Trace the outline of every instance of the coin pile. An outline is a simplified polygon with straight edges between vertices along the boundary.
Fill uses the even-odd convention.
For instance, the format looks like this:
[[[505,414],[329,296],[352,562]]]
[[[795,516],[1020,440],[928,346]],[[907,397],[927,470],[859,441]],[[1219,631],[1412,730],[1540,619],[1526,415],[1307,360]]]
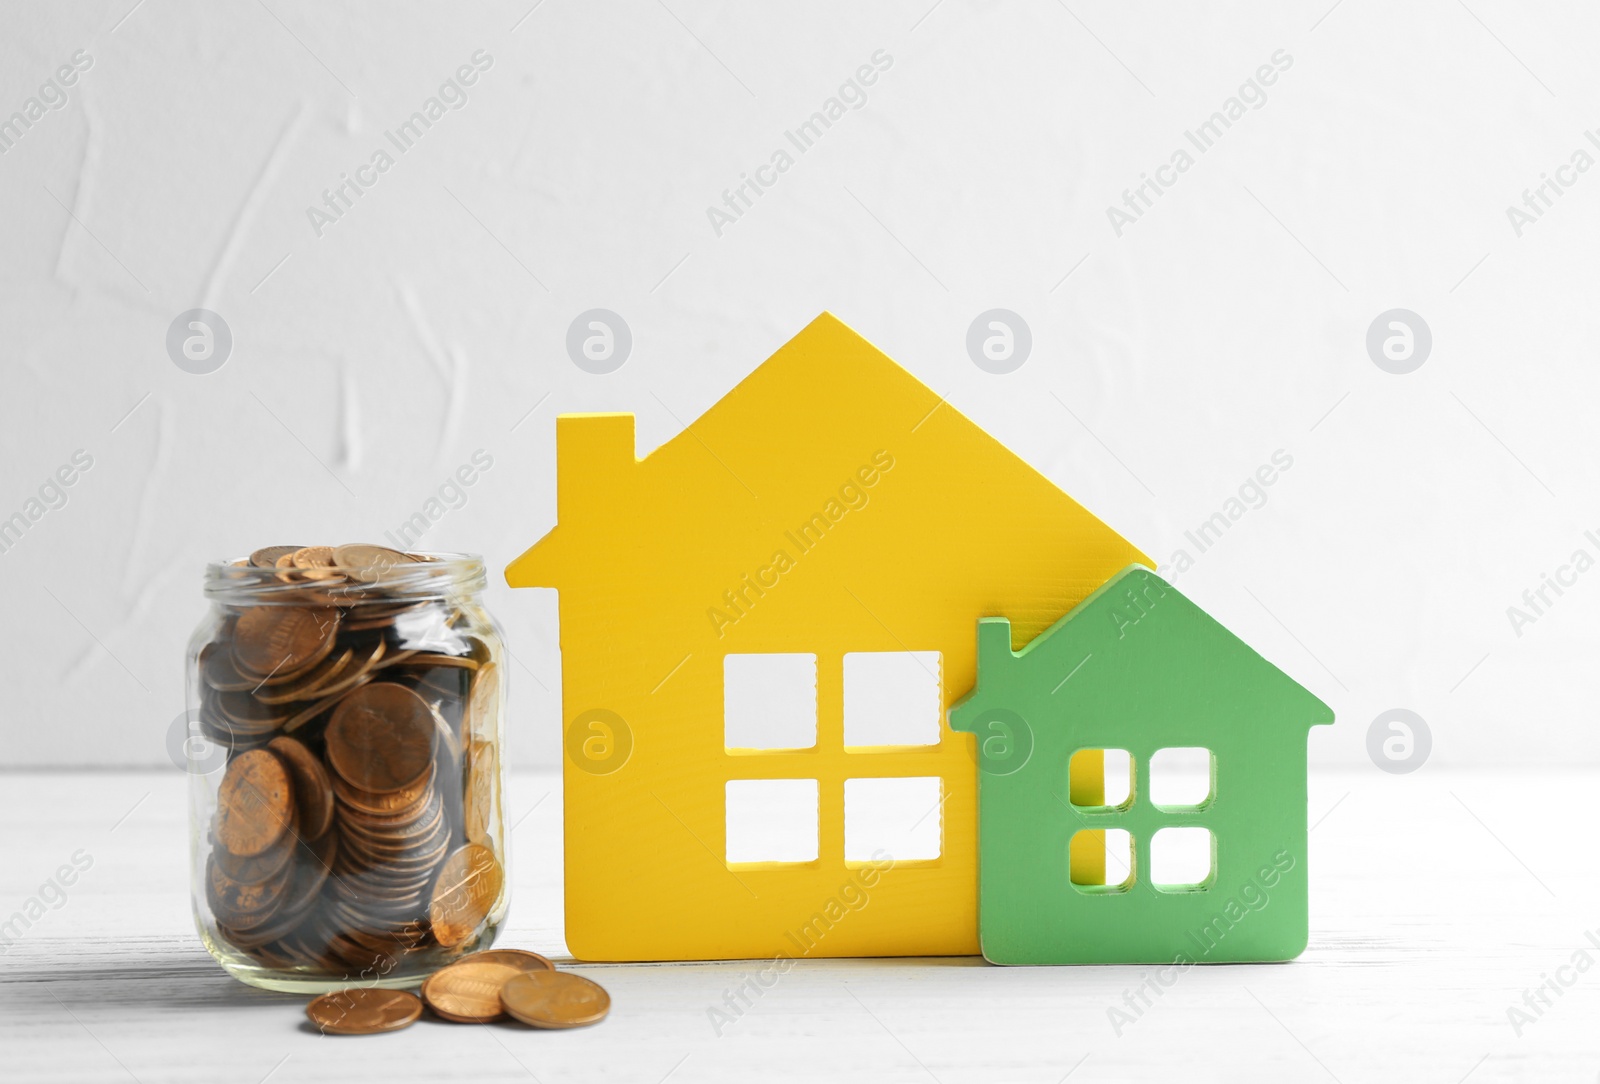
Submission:
[[[223,606],[216,633],[198,652],[200,728],[229,752],[219,787],[205,865],[206,899],[223,946],[264,967],[353,978],[427,971],[471,948],[487,920],[503,908],[504,873],[498,851],[499,675],[488,643],[473,634],[467,601],[438,590],[417,592],[415,574],[429,559],[367,544],[335,547],[267,547],[239,563],[251,605]]]
[[[534,1028],[563,1029],[596,1024],[609,1013],[610,997],[600,985],[573,973],[556,971],[548,959],[532,952],[501,949],[473,953],[431,975],[421,986],[421,1000],[402,992],[359,989],[329,992],[307,1005],[307,1017],[323,1031],[332,1034],[369,1034],[401,1028],[419,1018],[423,1002],[441,1020],[457,1023],[489,1023],[509,1017]]]

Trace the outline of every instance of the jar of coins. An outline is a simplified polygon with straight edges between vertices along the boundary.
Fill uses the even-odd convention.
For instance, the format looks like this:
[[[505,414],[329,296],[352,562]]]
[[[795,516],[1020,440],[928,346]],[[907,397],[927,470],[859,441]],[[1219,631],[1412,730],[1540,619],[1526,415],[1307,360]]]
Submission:
[[[201,937],[214,957],[237,979],[270,989],[311,992],[356,985],[413,986],[439,967],[492,943],[507,908],[501,764],[504,651],[497,627],[480,602],[486,573],[479,557],[407,553],[372,545],[265,547],[244,559],[208,566],[205,590],[212,607],[191,641],[188,658],[193,904]]]

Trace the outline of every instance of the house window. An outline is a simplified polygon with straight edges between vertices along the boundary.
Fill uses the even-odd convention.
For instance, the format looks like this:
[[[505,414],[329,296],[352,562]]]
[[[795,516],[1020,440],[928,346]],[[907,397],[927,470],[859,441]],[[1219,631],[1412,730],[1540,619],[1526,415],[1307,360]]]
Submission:
[[[1209,828],[1199,825],[1170,825],[1158,828],[1149,838],[1133,839],[1127,830],[1117,827],[1118,815],[1132,809],[1136,801],[1147,800],[1157,811],[1193,813],[1204,809],[1215,795],[1215,757],[1211,750],[1201,747],[1164,747],[1149,757],[1146,775],[1126,749],[1078,749],[1069,760],[1067,785],[1071,806],[1104,824],[1075,832],[1068,847],[1068,877],[1075,888],[1090,893],[1128,890],[1135,882],[1137,848],[1148,847],[1150,885],[1159,892],[1201,891],[1209,887],[1216,877],[1216,840]]]
[[[942,779],[930,777],[846,779],[844,786],[845,810],[845,858],[847,862],[864,862],[874,859],[881,850],[898,861],[938,858],[942,832]]]
[[[1211,799],[1214,781],[1214,756],[1210,750],[1202,747],[1166,747],[1158,750],[1151,756],[1149,788],[1151,802],[1156,806],[1169,809],[1191,809],[1201,807]]]
[[[1130,888],[1134,882],[1135,859],[1133,838],[1127,830],[1118,828],[1082,830],[1075,833],[1069,843],[1069,853],[1080,852],[1086,848],[1104,847],[1104,875],[1101,881],[1080,880],[1076,870],[1071,875],[1074,888],[1087,893],[1122,892]]]
[[[936,860],[943,851],[943,779],[938,776],[874,775],[873,757],[937,747],[941,741],[943,708],[940,653],[931,651],[849,653],[842,658],[843,734],[830,740],[852,754],[851,777],[843,780],[843,841],[845,862],[867,862],[883,851],[900,861]],[[752,776],[727,782],[725,797],[725,859],[730,864],[758,862],[811,862],[819,857],[819,780],[759,777],[764,758],[812,754],[818,747],[818,661],[814,653],[739,653],[724,656],[724,750],[743,759],[738,774]],[[773,774],[811,774],[815,769],[791,770]]]
[[[940,673],[941,657],[940,652],[861,652],[845,654],[843,662],[844,692],[844,745],[850,748],[935,745],[939,742],[942,704]]]
[[[1158,829],[1151,838],[1151,882],[1158,891],[1175,892],[1200,890],[1208,886],[1215,876],[1215,838],[1209,829],[1199,826],[1172,826]]]
[[[816,779],[749,779],[728,781],[726,785],[726,860],[729,864],[768,862],[801,863],[816,861],[819,853],[819,788]]]
[[[1099,811],[1124,810],[1131,806],[1134,794],[1134,762],[1128,751],[1121,749],[1082,749],[1073,754],[1069,764],[1068,794],[1072,805],[1085,809]],[[1102,760],[1102,766],[1094,764],[1097,757]]]
[[[731,750],[793,750],[814,748],[817,740],[817,664],[815,654],[729,654],[724,657],[724,707],[725,747]]]

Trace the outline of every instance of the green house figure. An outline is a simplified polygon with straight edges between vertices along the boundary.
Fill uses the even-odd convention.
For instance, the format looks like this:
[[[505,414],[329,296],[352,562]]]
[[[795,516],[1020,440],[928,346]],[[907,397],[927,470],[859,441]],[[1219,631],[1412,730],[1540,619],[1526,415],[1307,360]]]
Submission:
[[[1018,652],[1012,652],[1010,621],[987,617],[978,622],[978,675],[975,690],[949,710],[950,726],[978,737],[980,938],[984,957],[998,964],[1247,962],[1292,959],[1307,946],[1307,741],[1310,726],[1333,722],[1333,711],[1152,572],[1131,565]]]

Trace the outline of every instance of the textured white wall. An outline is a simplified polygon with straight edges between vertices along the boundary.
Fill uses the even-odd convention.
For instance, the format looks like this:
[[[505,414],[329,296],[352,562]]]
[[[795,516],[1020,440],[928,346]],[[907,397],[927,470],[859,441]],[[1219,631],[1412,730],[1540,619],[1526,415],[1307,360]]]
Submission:
[[[382,540],[479,448],[495,463],[422,544],[484,552],[496,571],[553,523],[553,417],[565,410],[635,410],[643,452],[670,438],[822,309],[831,309],[1152,554],[1166,558],[1281,448],[1293,465],[1179,581],[1198,601],[1337,708],[1339,726],[1314,735],[1314,761],[1365,764],[1367,726],[1381,710],[1405,706],[1429,722],[1435,763],[1600,762],[1594,715],[1600,571],[1585,574],[1518,636],[1505,611],[1580,548],[1600,555],[1594,427],[1599,170],[1556,174],[1600,121],[1599,14],[1576,4],[1231,3],[1211,12],[1158,3],[706,3],[402,5],[116,2],[5,5],[0,38],[0,119],[23,110],[63,64],[93,62],[0,157],[1,518],[12,514],[81,449],[94,463],[0,560],[5,764],[164,764],[163,733],[181,707],[182,644],[202,611],[201,564],[266,543]],[[559,680],[553,595],[495,587],[490,596],[516,654],[513,757],[522,764],[556,760]],[[493,65],[319,238],[306,212],[481,49]],[[889,70],[720,237],[706,213],[881,49]],[[1106,212],[1279,51],[1293,62],[1243,116],[1118,237]],[[566,357],[568,322],[593,306],[623,314],[635,343],[621,371],[593,376]],[[210,376],[181,372],[165,349],[169,323],[194,306],[217,311],[232,329],[232,356]],[[1432,327],[1432,356],[1409,376],[1380,372],[1364,343],[1375,315],[1411,308]],[[995,306],[1022,314],[1033,352],[1018,372],[992,376],[967,357],[968,323]],[[1549,174],[1572,182],[1519,237],[1505,210]]]

